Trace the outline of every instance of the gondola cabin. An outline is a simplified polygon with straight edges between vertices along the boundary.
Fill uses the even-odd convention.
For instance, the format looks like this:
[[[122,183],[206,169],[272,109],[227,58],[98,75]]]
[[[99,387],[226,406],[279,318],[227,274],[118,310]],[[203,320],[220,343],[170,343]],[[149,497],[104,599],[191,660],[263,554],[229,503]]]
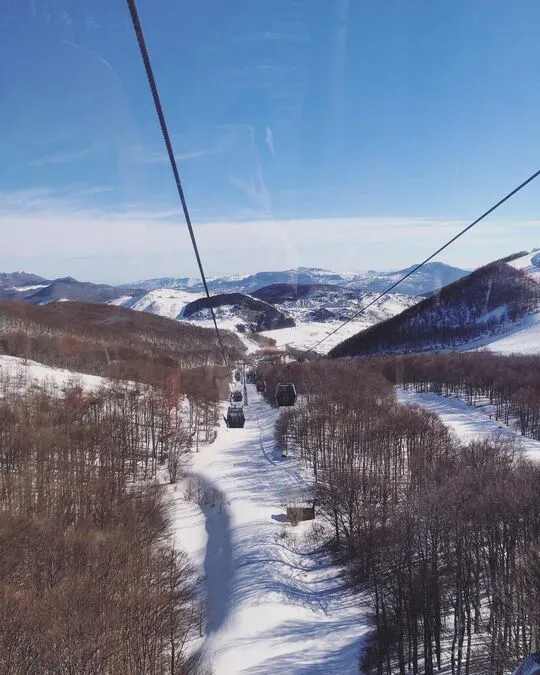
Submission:
[[[243,428],[245,423],[245,418],[242,407],[237,407],[229,406],[226,418],[226,423],[228,428]]]
[[[236,381],[240,381],[241,379],[241,375],[239,371],[236,371],[235,376]]]
[[[236,403],[242,402],[243,399],[242,392],[238,390],[236,390],[232,392],[231,397],[231,402]]]
[[[256,391],[259,393],[264,393],[266,390],[266,384],[264,380],[258,380],[256,383]]]
[[[297,397],[295,386],[293,383],[278,383],[276,389],[275,397],[278,407],[285,406],[294,406]]]

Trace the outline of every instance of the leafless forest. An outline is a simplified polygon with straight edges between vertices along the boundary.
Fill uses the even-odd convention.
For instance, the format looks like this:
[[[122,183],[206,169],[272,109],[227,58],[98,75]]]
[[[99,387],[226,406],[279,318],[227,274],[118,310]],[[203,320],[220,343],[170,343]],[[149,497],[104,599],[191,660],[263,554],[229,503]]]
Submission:
[[[161,471],[173,483],[181,476],[187,455],[215,436],[220,401],[228,396],[229,373],[218,365],[219,355],[208,331],[181,326],[179,333],[159,317],[73,304],[68,324],[49,308],[29,307],[28,311],[11,303],[0,314],[2,352],[84,372],[112,376],[108,387],[89,393],[75,383],[58,396],[16,377],[0,377],[0,591],[4,610],[0,615],[0,671],[7,674],[120,673],[197,673],[197,664],[188,660],[188,643],[202,628],[194,573],[184,555],[173,546],[162,489],[155,479]],[[317,518],[324,520],[327,543],[345,568],[352,589],[373,608],[373,635],[358,667],[373,675],[446,672],[455,675],[505,675],[526,654],[538,648],[540,623],[540,468],[524,459],[518,445],[495,439],[464,445],[451,435],[437,416],[418,407],[397,404],[394,384],[461,397],[470,403],[489,402],[500,422],[518,424],[523,435],[539,438],[540,360],[534,357],[503,357],[478,353],[382,357],[344,362],[320,360],[259,365],[270,403],[278,381],[294,381],[299,395],[296,407],[282,410],[275,432],[278,445],[301,459],[314,475]],[[231,361],[243,352],[234,337],[226,338]]]
[[[214,333],[210,330],[143,312],[138,312],[114,306],[74,302],[62,302],[51,305],[37,306],[9,301],[0,301],[0,353],[34,360],[52,366],[109,377],[135,380],[159,385],[168,374],[201,366],[214,366],[222,363],[222,356]],[[229,361],[233,362],[244,354],[245,349],[238,337],[228,331],[222,331],[222,338]]]
[[[537,649],[540,625],[540,467],[524,460],[517,446],[496,439],[464,445],[453,438],[436,415],[415,406],[398,405],[391,383],[399,382],[437,391],[458,391],[472,398],[483,393],[499,404],[501,417],[522,411],[527,433],[533,434],[540,406],[534,377],[540,367],[538,359],[496,357],[484,354],[470,354],[340,362],[320,362],[267,366],[259,373],[266,378],[269,401],[277,381],[294,381],[300,397],[296,407],[283,412],[275,430],[278,443],[299,456],[313,471],[319,516],[326,520],[334,552],[346,566],[352,587],[370,595],[375,629],[371,644],[362,657],[362,671],[378,675],[435,673],[441,668],[454,675],[506,675],[524,655]]]
[[[134,348],[138,362],[124,360],[129,376],[138,376],[142,382],[117,378],[100,391],[88,392],[74,382],[59,395],[25,379],[24,373],[1,374],[0,386],[0,673],[13,674],[178,674],[199,672],[197,664],[189,660],[186,647],[199,633],[203,619],[195,588],[197,581],[185,555],[173,545],[162,488],[155,479],[160,471],[173,483],[181,476],[187,454],[215,435],[220,400],[227,396],[229,376],[225,368],[208,365],[218,358],[211,350],[211,331],[199,330],[183,332],[183,342],[143,327],[147,339],[135,346],[140,337],[136,330],[120,333],[74,324],[67,330],[4,314],[2,346],[14,354],[36,358],[48,365],[80,366],[81,371],[103,373],[103,352],[129,355]]]

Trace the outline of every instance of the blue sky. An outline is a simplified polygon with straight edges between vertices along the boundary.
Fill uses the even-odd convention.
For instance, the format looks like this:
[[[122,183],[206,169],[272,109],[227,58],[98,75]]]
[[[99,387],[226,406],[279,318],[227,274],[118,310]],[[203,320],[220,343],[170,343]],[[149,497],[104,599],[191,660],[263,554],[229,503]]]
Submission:
[[[139,7],[207,273],[213,275],[310,265],[345,271],[402,268],[420,260],[540,166],[540,4],[535,0],[232,0],[139,0]],[[164,275],[186,276],[197,273],[124,0],[11,0],[0,7],[0,221],[3,245],[0,251],[0,270],[24,269],[51,277],[70,274],[82,279],[118,282]],[[468,268],[511,252],[540,245],[540,180],[440,258]]]

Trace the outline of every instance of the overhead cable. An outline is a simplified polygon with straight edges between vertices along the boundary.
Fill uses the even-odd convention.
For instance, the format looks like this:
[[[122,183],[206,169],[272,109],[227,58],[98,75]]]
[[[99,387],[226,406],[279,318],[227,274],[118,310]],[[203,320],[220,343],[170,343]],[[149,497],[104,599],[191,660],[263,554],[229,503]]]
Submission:
[[[185,220],[188,229],[207,299],[211,299],[204,270],[194,232],[174,152],[163,110],[145,39],[135,0],[127,0],[128,7],[138,43],[152,95],[155,109],[161,129],[182,207]],[[228,367],[228,361],[216,319],[215,313],[210,301],[209,306],[215,330],[225,366]]]
[[[383,291],[367,304],[313,345],[306,350],[312,351],[321,344],[376,303],[400,284],[430,261],[485,218],[493,212],[504,203],[516,194],[540,175],[540,169],[530,176],[476,219],[420,263]]]

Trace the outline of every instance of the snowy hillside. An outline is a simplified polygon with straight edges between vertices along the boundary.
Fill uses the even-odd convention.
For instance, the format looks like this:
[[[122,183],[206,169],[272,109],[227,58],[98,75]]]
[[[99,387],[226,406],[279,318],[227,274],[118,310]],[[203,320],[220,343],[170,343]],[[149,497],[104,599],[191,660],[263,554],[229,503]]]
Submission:
[[[149,292],[140,298],[127,295],[109,303],[112,304],[117,304],[130,309],[152,313],[172,319],[178,319],[186,305],[204,296],[202,294],[192,293],[176,289],[160,288]]]
[[[4,355],[0,355],[0,380],[3,388],[7,387],[9,391],[25,389],[31,387],[37,387],[45,389],[48,393],[60,394],[68,387],[80,386],[87,391],[95,391],[111,385],[110,379],[99,376],[76,372],[67,369],[51,367],[32,360]]]
[[[536,338],[538,331],[538,314],[540,310],[540,273],[538,253],[533,252],[493,262],[478,269],[466,277],[455,282],[398,315],[353,337],[347,339],[332,351],[333,356],[387,353],[402,353],[410,351],[428,351],[434,349],[474,349],[480,347],[504,351],[540,351]],[[509,339],[515,333],[517,339]]]
[[[536,281],[540,283],[540,250],[534,249],[533,251],[506,263],[515,269],[520,270]]]

